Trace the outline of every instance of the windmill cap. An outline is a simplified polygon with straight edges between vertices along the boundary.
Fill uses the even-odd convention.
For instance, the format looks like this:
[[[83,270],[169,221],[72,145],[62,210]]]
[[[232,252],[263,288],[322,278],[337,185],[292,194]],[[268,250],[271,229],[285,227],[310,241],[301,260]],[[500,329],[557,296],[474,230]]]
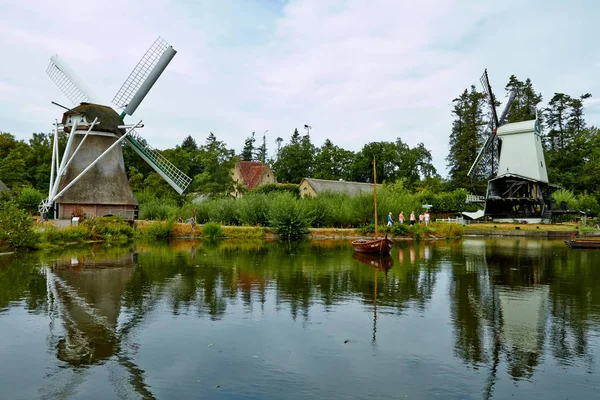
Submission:
[[[78,106],[64,113],[62,120],[62,124],[66,124],[69,116],[74,115],[84,115],[86,119],[90,124],[97,117],[99,122],[94,126],[93,130],[101,132],[111,132],[119,135],[125,132],[117,127],[124,124],[123,120],[115,110],[110,107],[101,105],[83,102]]]

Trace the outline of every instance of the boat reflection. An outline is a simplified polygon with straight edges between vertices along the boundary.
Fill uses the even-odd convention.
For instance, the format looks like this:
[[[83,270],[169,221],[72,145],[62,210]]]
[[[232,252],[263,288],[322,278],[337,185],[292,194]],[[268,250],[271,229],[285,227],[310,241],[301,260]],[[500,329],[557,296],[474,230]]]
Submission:
[[[392,267],[394,262],[392,257],[390,255],[386,255],[372,254],[353,252],[352,257],[356,260],[364,264],[377,268],[386,272]]]

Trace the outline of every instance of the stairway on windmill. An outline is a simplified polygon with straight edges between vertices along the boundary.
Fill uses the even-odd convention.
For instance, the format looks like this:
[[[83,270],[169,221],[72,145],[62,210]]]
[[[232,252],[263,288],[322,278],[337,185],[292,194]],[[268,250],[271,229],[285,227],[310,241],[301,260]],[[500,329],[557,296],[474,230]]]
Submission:
[[[538,119],[504,124],[516,93],[511,93],[502,115],[498,118],[495,107],[496,101],[490,85],[486,69],[482,77],[481,81],[488,98],[492,113],[490,132],[485,143],[484,143],[467,175],[472,178],[483,171],[486,176],[490,177],[487,186],[485,201],[484,216],[499,222],[528,222],[532,223],[549,222],[552,211],[552,194],[559,186],[549,184],[541,137],[541,129]],[[497,175],[494,170],[497,162]]]
[[[60,123],[55,124],[49,195],[40,205],[40,212],[50,214],[59,219],[69,218],[82,212],[89,218],[97,216],[118,215],[127,219],[136,218],[138,204],[127,179],[121,145],[124,141],[181,195],[192,180],[150,146],[137,133],[134,129],[143,127],[142,120],[135,124],[126,124],[122,118],[132,114],[177,52],[161,38],[158,38],[142,58],[113,99],[114,104],[124,109],[121,114],[110,107],[102,104],[88,86],[57,56],[53,56],[47,71],[51,78],[76,107],[65,112]],[[62,158],[58,151],[58,134],[61,129],[69,135]]]

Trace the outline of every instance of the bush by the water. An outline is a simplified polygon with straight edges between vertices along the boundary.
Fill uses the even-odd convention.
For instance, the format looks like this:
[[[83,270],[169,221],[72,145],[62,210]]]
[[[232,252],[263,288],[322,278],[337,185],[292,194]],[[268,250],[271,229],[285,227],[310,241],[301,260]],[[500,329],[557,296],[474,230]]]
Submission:
[[[38,240],[37,234],[33,230],[33,222],[29,215],[24,210],[20,208],[12,201],[0,202],[0,251],[6,251],[24,248],[35,248]]]
[[[283,193],[274,197],[269,216],[270,225],[275,233],[279,234],[282,238],[289,240],[295,240],[300,239],[303,235],[307,233],[311,223],[312,217],[308,211],[307,203],[297,199],[295,196],[289,193]]]
[[[158,222],[148,223],[139,228],[141,234],[149,238],[159,240],[163,240],[167,239],[171,236],[171,232],[173,227],[173,222],[162,222]]]
[[[128,222],[117,216],[111,217],[98,217],[83,221],[79,226],[72,226],[59,229],[52,226],[46,226],[40,234],[41,242],[49,244],[78,243],[91,240],[112,242],[115,241],[125,241],[135,236],[135,231]]]
[[[116,216],[110,217],[98,217],[83,221],[80,226],[90,231],[90,234],[93,239],[108,240],[106,241],[115,240],[126,240],[133,237],[135,235],[135,231],[129,223],[120,217]]]
[[[220,224],[212,222],[207,222],[209,223],[204,224],[202,230],[203,234],[206,238],[213,239],[217,239],[222,237],[223,235],[222,229]]]

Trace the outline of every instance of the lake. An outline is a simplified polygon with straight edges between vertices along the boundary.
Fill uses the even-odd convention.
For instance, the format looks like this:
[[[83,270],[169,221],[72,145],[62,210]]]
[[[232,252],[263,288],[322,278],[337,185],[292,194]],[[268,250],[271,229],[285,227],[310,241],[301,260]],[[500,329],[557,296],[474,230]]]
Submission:
[[[578,399],[596,398],[600,385],[600,251],[567,249],[562,241],[519,239],[466,239],[450,241],[395,242],[391,258],[365,258],[353,253],[348,241],[316,241],[311,243],[217,242],[174,241],[170,243],[89,246],[52,252],[0,256],[0,399],[153,399],[210,398],[243,399],[286,398],[503,399],[513,398]]]

